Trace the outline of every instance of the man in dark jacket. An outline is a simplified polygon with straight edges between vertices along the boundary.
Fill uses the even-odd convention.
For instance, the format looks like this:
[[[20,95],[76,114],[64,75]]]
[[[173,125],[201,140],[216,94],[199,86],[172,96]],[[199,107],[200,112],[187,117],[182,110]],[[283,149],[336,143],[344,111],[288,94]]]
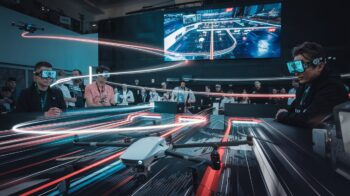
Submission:
[[[288,110],[282,109],[277,112],[276,117],[277,121],[287,124],[305,127],[317,127],[328,116],[332,113],[333,107],[348,100],[347,91],[339,78],[332,77],[328,68],[326,65],[326,59],[324,50],[322,46],[316,43],[309,42],[306,42],[294,48],[293,53],[294,61],[288,66],[293,65],[295,68],[299,66],[300,69],[290,69],[290,72],[296,76],[298,81],[301,85],[296,94],[296,98]]]
[[[50,88],[50,85],[55,77],[55,71],[52,71],[52,65],[47,62],[40,62],[36,64],[34,71],[34,84],[30,87],[22,91],[20,95],[17,103],[16,112],[43,112],[46,117],[50,117],[59,116],[62,112],[62,111],[66,109],[66,105],[61,91],[54,88]]]

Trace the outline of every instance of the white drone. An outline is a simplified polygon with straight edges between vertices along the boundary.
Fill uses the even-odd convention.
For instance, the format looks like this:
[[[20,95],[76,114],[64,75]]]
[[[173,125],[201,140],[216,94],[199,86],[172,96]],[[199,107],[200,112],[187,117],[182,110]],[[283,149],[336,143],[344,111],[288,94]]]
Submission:
[[[136,142],[131,142],[129,138],[124,139],[124,143],[116,142],[81,142],[75,141],[74,144],[81,146],[99,146],[122,147],[127,147],[127,148],[120,158],[124,165],[134,168],[132,169],[136,172],[135,176],[139,179],[143,180],[147,178],[152,163],[157,160],[165,157],[170,156],[191,161],[209,166],[215,170],[219,170],[221,163],[220,157],[217,151],[218,147],[225,146],[235,146],[248,144],[249,145],[253,145],[252,136],[247,136],[247,139],[242,141],[215,142],[201,143],[179,144],[174,144],[170,141],[172,140],[171,136],[166,138],[153,136],[148,136],[150,137],[145,137],[135,141]],[[192,148],[195,147],[211,147],[214,149],[211,153],[211,160],[206,159],[185,154],[173,151],[173,149],[180,148]]]

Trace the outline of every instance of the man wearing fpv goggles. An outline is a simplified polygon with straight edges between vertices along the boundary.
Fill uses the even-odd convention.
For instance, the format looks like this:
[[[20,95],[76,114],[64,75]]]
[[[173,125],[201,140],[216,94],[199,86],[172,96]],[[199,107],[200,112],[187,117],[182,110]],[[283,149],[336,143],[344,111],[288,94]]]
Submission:
[[[95,82],[86,86],[85,90],[85,94],[84,96],[86,100],[86,103],[88,107],[109,106],[113,105],[115,104],[114,97],[114,91],[112,87],[106,84],[107,79],[110,75],[109,72],[111,70],[107,67],[103,66],[99,66],[98,68],[97,66],[96,72],[98,75]]]
[[[59,116],[66,107],[64,99],[61,91],[57,89],[51,88],[49,87],[52,82],[56,77],[56,71],[52,71],[52,65],[47,62],[40,62],[35,65],[34,72],[34,84],[29,88],[23,90],[20,95],[18,101],[16,109],[17,112],[43,112],[46,117],[52,117]]]
[[[317,127],[331,114],[334,106],[335,106],[348,100],[347,91],[339,78],[332,77],[329,69],[326,65],[325,51],[321,45],[311,42],[304,42],[304,43],[294,48],[292,54],[293,52],[294,61],[287,62],[287,66],[290,73],[296,76],[300,86],[296,94],[296,98],[288,110],[284,109],[279,110],[276,115],[276,120],[283,123],[288,124],[305,127]]]

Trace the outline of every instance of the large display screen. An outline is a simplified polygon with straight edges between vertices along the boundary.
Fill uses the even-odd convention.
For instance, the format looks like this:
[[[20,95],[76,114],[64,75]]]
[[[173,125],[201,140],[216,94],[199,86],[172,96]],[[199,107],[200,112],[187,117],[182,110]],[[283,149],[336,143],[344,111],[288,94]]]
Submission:
[[[165,61],[194,60],[202,60],[249,58],[271,58],[280,57],[281,12],[281,3],[275,3],[271,4],[263,4],[240,7],[232,7],[216,9],[199,10],[164,14],[164,45]]]

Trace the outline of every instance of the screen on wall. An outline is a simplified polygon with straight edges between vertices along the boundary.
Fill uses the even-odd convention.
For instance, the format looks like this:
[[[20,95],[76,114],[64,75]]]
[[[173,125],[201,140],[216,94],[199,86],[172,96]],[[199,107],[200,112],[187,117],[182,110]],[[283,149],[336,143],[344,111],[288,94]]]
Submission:
[[[275,3],[271,4],[266,4],[252,5],[240,7],[229,7],[225,8],[188,11],[164,14],[164,45],[165,61],[194,60],[198,60],[209,59],[207,60],[222,59],[255,58],[271,58],[280,57],[281,12],[281,3]]]

